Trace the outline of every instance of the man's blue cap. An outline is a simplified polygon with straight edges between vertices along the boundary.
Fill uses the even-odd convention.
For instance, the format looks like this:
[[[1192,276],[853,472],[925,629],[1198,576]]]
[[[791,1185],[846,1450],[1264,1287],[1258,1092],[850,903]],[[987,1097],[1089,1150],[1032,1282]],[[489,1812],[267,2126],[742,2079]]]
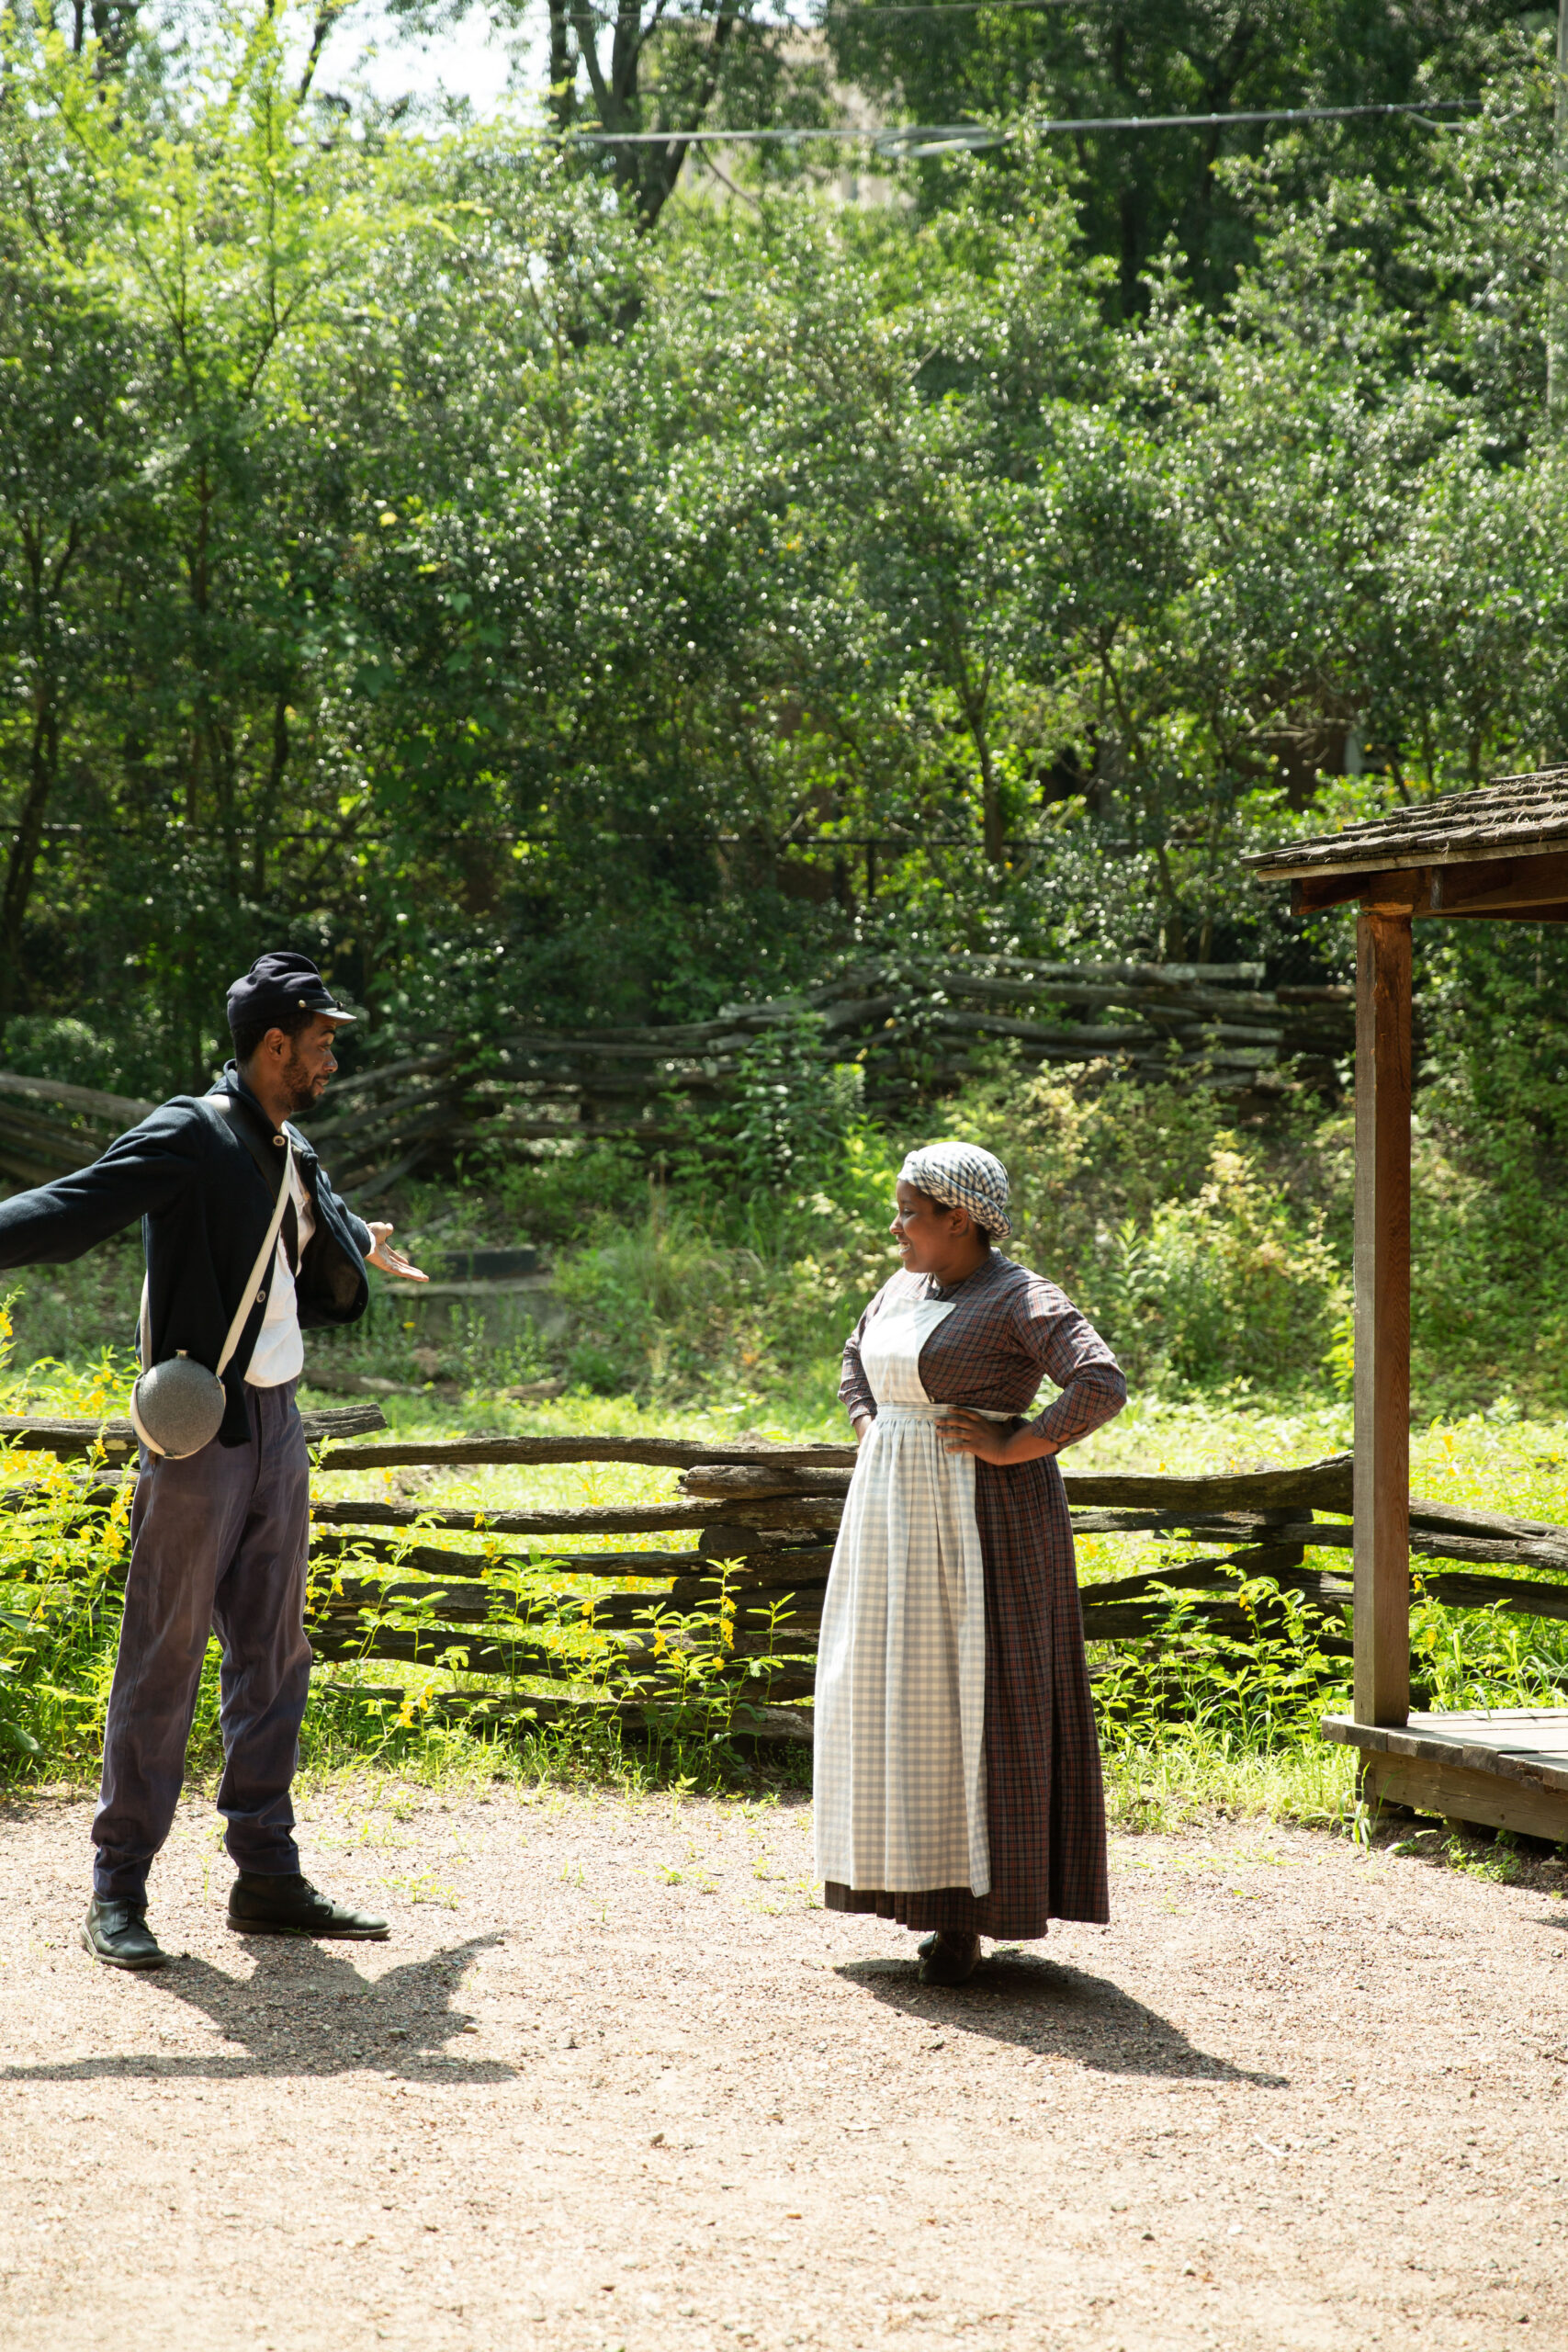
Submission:
[[[277,951],[260,956],[248,973],[231,984],[227,994],[227,1018],[231,1034],[254,1024],[282,1025],[301,1011],[321,1015],[338,1023],[351,1023],[357,1017],[344,1008],[328,989],[316,966],[307,956],[292,951]]]

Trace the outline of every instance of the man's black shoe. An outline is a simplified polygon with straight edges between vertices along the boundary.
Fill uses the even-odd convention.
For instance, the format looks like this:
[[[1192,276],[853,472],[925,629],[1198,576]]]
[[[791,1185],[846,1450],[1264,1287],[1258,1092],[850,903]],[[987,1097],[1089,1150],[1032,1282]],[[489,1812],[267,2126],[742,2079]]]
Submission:
[[[146,1923],[144,1904],[115,1899],[93,1898],[80,1935],[85,1949],[101,1963],[128,1970],[155,1969],[165,1965],[167,1958]]]
[[[231,1929],[243,1933],[380,1940],[389,1937],[389,1922],[384,1918],[350,1910],[321,1894],[301,1874],[276,1875],[241,1872],[230,1894],[227,1917]]]

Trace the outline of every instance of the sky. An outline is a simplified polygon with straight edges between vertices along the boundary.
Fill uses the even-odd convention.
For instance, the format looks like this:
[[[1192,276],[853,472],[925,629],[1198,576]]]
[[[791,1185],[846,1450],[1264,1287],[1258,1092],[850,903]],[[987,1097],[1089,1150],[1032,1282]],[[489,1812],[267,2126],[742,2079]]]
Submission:
[[[485,7],[472,6],[448,28],[427,37],[411,33],[389,14],[383,0],[356,0],[330,34],[317,74],[317,85],[324,94],[357,82],[387,102],[406,95],[434,98],[443,91],[467,98],[480,117],[495,113],[510,93],[526,105],[545,79],[545,10],[530,10],[522,35],[496,33]],[[510,81],[516,58],[517,83]]]

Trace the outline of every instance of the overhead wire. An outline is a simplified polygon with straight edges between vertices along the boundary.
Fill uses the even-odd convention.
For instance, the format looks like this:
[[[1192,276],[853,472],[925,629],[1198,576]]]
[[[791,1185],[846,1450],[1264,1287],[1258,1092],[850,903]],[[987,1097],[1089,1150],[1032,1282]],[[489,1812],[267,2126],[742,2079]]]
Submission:
[[[708,15],[668,18],[665,25],[679,25],[686,28],[712,29],[722,21],[731,32],[744,26],[782,32],[811,32],[829,20],[843,20],[868,16],[927,17],[936,19],[943,16],[979,13],[1037,13],[1059,8],[1082,6],[1085,0],[829,0],[829,4],[811,18],[771,17],[735,15],[724,19]],[[637,15],[637,9],[625,11],[582,5],[574,0],[566,12],[572,19],[586,17],[611,27],[620,22],[623,15]]]
[[[1094,116],[1025,120],[1010,125],[955,124],[672,130],[626,131],[575,128],[538,136],[574,143],[604,145],[796,144],[810,142],[856,143],[870,140],[885,153],[919,156],[949,149],[970,151],[1004,144],[1023,137],[1201,129],[1404,116],[1426,119],[1478,111],[1481,100],[1391,102],[1142,116]]]

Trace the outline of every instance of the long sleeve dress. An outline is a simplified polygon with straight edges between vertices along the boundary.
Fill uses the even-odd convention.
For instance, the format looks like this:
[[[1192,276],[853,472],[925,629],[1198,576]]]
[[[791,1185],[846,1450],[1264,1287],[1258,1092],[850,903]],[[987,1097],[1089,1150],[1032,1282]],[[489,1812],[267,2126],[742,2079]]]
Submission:
[[[825,1601],[817,1684],[815,1803],[818,1867],[828,1909],[874,1912],[917,1929],[951,1929],[1016,1940],[1043,1937],[1050,1917],[1103,1922],[1109,1917],[1103,1797],[1066,1494],[1055,1461],[1045,1456],[1007,1468],[942,1451],[934,1422],[954,1406],[1017,1425],[1046,1375],[1062,1392],[1031,1426],[1060,1446],[1082,1438],[1122,1409],[1127,1385],[1108,1347],[1057,1287],[995,1251],[971,1276],[949,1287],[902,1269],[879,1291],[846,1344],[840,1396],[852,1417],[872,1415],[852,1485]]]

